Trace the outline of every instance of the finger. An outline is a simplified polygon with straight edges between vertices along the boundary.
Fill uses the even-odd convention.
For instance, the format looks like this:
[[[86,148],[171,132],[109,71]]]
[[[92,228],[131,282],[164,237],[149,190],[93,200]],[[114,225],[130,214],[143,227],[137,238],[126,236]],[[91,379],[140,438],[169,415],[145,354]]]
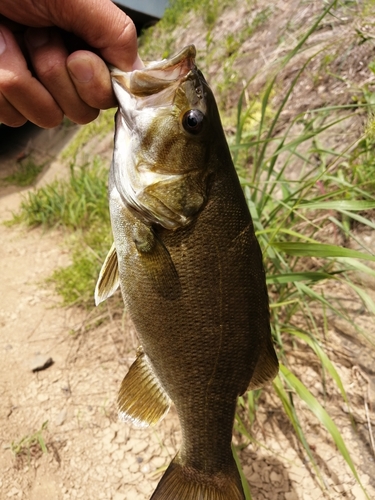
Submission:
[[[0,122],[10,127],[18,127],[24,125],[28,120],[20,113],[0,94]]]
[[[76,89],[70,77],[66,64],[68,53],[57,30],[52,28],[30,28],[26,33],[26,41],[32,64],[37,77],[54,98],[66,116],[76,123],[84,124],[94,120],[98,114],[98,109],[95,109],[82,99]]]
[[[69,32],[73,32],[93,47],[99,50],[106,61],[125,71],[131,71],[135,66],[142,67],[137,54],[137,42],[136,29],[131,19],[110,0],[69,0],[59,1],[41,0],[37,2],[29,0],[22,1],[22,8],[15,9],[15,0],[1,0],[1,12],[9,19],[28,26],[43,27],[55,25]]]
[[[108,62],[123,70],[128,71],[132,70],[134,65],[140,65],[137,53],[137,38],[136,29],[132,20],[110,0],[92,0],[88,3],[87,0],[66,0],[63,2],[53,2],[55,11],[50,13],[54,18],[54,22],[59,26],[68,31],[72,31],[78,36],[85,40],[89,45],[99,50],[104,59]],[[72,4],[67,7],[67,3]],[[73,10],[75,15],[72,15]]]
[[[41,127],[49,128],[58,125],[61,121],[63,117],[62,111],[46,88],[33,76],[28,68],[24,57],[11,32],[5,27],[0,25],[0,94],[2,97],[2,101],[6,100],[20,115]],[[11,113],[9,106],[5,106],[7,110],[4,115]],[[0,111],[0,122],[2,117],[2,111]]]
[[[110,74],[108,68],[102,59],[90,51],[77,51],[70,55],[67,60],[67,67],[73,82],[78,93],[85,102],[94,108],[105,109],[116,106],[116,102],[111,83]]]

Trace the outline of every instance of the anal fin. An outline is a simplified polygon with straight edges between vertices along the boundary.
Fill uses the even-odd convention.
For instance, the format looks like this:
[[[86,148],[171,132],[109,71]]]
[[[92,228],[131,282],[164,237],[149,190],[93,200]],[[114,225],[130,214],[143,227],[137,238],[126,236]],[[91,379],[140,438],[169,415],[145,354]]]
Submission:
[[[118,407],[119,415],[122,420],[127,421],[138,427],[145,427],[156,424],[166,414],[170,407],[171,401],[159,382],[147,357],[143,351],[139,348],[137,358],[130,368],[122,382],[118,397]]]
[[[98,305],[112,295],[116,291],[119,286],[119,279],[118,262],[115,244],[113,243],[109,252],[102,266],[96,286],[95,291],[95,304]]]

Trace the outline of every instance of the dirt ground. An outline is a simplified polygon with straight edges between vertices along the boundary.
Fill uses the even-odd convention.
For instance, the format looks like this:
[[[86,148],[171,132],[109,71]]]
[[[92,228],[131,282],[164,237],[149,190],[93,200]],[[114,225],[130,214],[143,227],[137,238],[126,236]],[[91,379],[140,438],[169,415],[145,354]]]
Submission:
[[[177,451],[180,441],[179,423],[173,408],[164,420],[153,429],[134,429],[118,420],[115,405],[117,392],[122,379],[135,356],[137,342],[134,330],[127,317],[114,318],[98,327],[93,327],[95,313],[61,307],[59,299],[44,281],[55,268],[69,262],[69,256],[64,246],[64,235],[57,231],[28,230],[0,225],[0,262],[2,273],[0,284],[0,389],[2,396],[0,411],[0,499],[49,500],[87,499],[94,500],[147,500],[156,486],[163,470]],[[254,500],[317,500],[325,498],[361,500],[365,497],[331,439],[303,403],[295,402],[307,432],[307,438],[321,469],[325,492],[314,481],[315,476],[282,410],[280,401],[271,386],[263,393],[253,430],[253,442],[241,451],[240,457]],[[369,498],[375,498],[375,465],[371,439],[374,427],[375,381],[371,351],[345,325],[331,321],[326,347],[346,387],[357,428],[356,433],[351,426],[347,408],[334,385],[327,379],[325,406],[341,431]],[[322,402],[323,389],[317,359],[297,345],[289,361],[295,371]],[[19,205],[23,192],[13,187],[0,187],[0,219],[4,222]],[[347,301],[354,317],[365,325],[370,335],[375,336],[374,325],[351,295],[338,288],[335,293]],[[52,162],[38,183],[44,183],[66,172],[58,162]],[[32,372],[36,354],[52,359],[54,363],[44,370]],[[49,131],[27,141],[28,148],[44,143]],[[2,156],[2,174],[12,168],[12,159]],[[44,454],[39,441],[31,440],[39,435],[48,450]],[[66,134],[56,142],[64,143],[68,140]]]

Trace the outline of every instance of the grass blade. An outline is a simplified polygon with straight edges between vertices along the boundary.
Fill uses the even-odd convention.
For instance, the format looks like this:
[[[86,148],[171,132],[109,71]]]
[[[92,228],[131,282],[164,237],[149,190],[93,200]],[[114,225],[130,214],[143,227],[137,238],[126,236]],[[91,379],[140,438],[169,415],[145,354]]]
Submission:
[[[320,209],[324,210],[351,211],[362,211],[371,209],[375,208],[375,201],[357,200],[336,200],[334,201],[320,201],[303,202],[300,204],[300,208],[317,210]]]
[[[368,500],[370,500],[361,482],[352,460],[349,452],[337,427],[326,411],[298,378],[288,370],[286,366],[280,364],[280,372],[283,378],[291,389],[293,389],[308,406],[312,412],[331,435],[338,449],[351,470],[358,483],[361,487]]]
[[[267,276],[266,280],[267,284],[280,284],[293,283],[303,281],[320,281],[324,279],[333,279],[335,278],[334,274],[340,273],[342,271],[337,271],[336,273],[314,272],[307,271],[305,272],[297,272],[287,273],[276,275]]]
[[[290,255],[299,256],[321,257],[324,258],[339,257],[356,258],[366,260],[375,261],[375,256],[365,253],[334,245],[318,243],[290,242],[273,242],[269,244],[274,248]]]
[[[245,500],[252,500],[252,498],[250,488],[247,480],[243,472],[242,468],[236,449],[234,445],[232,443],[232,450],[233,454],[240,476],[242,485],[245,495]]]

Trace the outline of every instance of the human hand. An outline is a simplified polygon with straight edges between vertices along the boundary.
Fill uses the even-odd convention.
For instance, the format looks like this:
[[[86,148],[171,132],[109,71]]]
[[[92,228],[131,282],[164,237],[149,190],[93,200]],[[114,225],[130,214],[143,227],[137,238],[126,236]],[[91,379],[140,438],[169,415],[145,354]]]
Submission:
[[[142,65],[137,55],[137,43],[136,32],[133,22],[109,0],[25,0],[21,2],[13,0],[1,0],[0,5],[0,122],[10,126],[20,126],[28,120],[42,127],[49,128],[58,125],[65,115],[77,123],[87,123],[95,119],[100,109],[104,109],[117,105],[113,93],[108,69],[104,60],[124,70],[129,71]],[[75,35],[76,41],[84,41],[91,50],[79,50],[68,48],[71,34]]]

